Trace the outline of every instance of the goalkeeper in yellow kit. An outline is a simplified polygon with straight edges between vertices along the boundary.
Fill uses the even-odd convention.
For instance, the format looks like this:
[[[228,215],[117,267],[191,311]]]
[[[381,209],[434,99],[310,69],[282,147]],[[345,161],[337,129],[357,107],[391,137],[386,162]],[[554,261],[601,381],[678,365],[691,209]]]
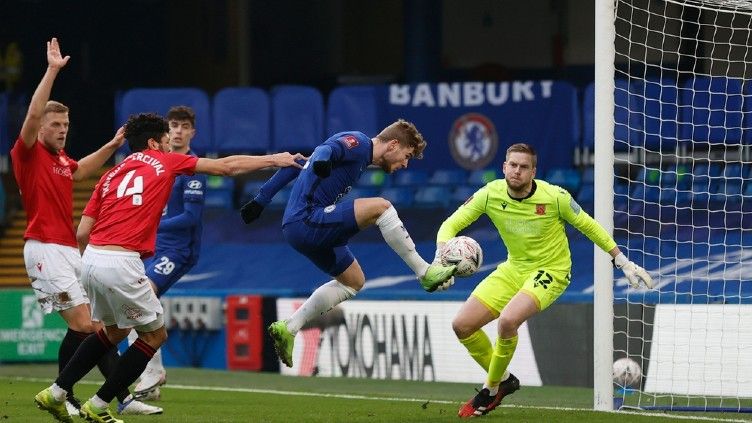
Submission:
[[[503,166],[504,179],[492,181],[480,189],[452,214],[441,226],[437,235],[437,258],[446,241],[453,237],[483,214],[488,215],[508,250],[507,260],[500,265],[474,289],[453,320],[453,330],[474,359],[488,372],[488,378],[480,392],[459,409],[459,417],[471,417],[485,415],[499,404],[503,397],[519,389],[519,380],[507,370],[517,344],[517,329],[530,317],[550,306],[566,289],[570,281],[571,257],[564,223],[570,223],[611,256],[616,267],[622,270],[633,287],[638,287],[641,281],[647,288],[652,288],[652,279],[646,271],[632,262],[620,251],[612,237],[594,219],[584,212],[567,191],[544,181],[534,179],[537,159],[534,149],[530,145],[518,143],[508,148]],[[481,328],[498,317],[498,338],[494,347]]]

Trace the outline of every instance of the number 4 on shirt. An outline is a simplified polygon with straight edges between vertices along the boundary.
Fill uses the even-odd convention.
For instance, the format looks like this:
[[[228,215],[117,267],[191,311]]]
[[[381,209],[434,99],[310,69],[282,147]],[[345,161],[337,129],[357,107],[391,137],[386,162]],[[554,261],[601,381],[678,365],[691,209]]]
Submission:
[[[133,177],[135,170],[130,170],[124,177],[118,187],[116,197],[120,198],[128,195],[132,196],[132,204],[139,207],[142,203],[143,183],[143,177],[139,176]],[[133,178],[133,184],[129,188],[128,186],[131,181]]]

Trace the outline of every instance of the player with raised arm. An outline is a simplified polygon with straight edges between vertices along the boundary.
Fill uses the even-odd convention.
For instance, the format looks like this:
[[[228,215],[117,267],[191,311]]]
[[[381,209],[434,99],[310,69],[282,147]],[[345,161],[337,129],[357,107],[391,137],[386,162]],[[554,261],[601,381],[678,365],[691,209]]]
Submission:
[[[98,322],[92,322],[88,297],[80,283],[81,259],[77,246],[73,222],[73,181],[83,180],[99,169],[124,142],[123,132],[119,132],[101,148],[77,162],[65,153],[69,124],[69,109],[64,104],[49,100],[54,81],[58,73],[69,62],[70,56],[62,56],[58,40],[53,37],[47,44],[47,69],[32,97],[19,137],[11,151],[14,176],[20,189],[22,202],[27,214],[27,227],[25,232],[24,259],[27,272],[39,304],[45,314],[57,311],[66,323],[67,330],[58,350],[58,364],[60,372],[70,360],[78,347],[85,338],[99,329]],[[157,414],[162,409],[132,400],[128,389],[117,393],[118,401],[128,404],[128,411],[134,414]],[[110,351],[97,365],[105,377],[113,370],[118,359],[117,351]],[[67,405],[70,413],[78,413],[79,403],[71,389],[68,393]]]
[[[231,156],[218,159],[198,158],[190,155],[169,153],[168,124],[162,117],[154,114],[140,114],[129,119],[124,130],[132,153],[100,179],[86,207],[77,231],[77,240],[83,252],[82,282],[90,299],[93,318],[102,322],[105,327],[85,339],[53,384],[35,395],[36,405],[60,421],[72,421],[65,411],[66,393],[106,354],[135,329],[139,336],[120,358],[116,367],[93,397],[81,406],[80,415],[90,422],[121,422],[111,415],[108,406],[117,393],[135,381],[167,336],[164,325],[162,307],[146,276],[142,259],[151,256],[154,252],[158,223],[176,177],[181,174],[204,173],[229,176],[273,166],[301,166],[294,161],[305,157],[284,153],[262,156]]]
[[[437,234],[437,258],[446,242],[472,223],[482,214],[486,214],[494,225],[508,251],[508,258],[478,285],[460,309],[452,322],[454,332],[476,362],[488,372],[488,379],[476,396],[465,403],[459,410],[459,417],[472,417],[484,415],[494,409],[504,397],[519,389],[519,380],[507,370],[517,344],[517,329],[529,318],[551,305],[565,290],[570,282],[571,256],[564,223],[571,224],[612,257],[616,267],[622,270],[634,288],[643,283],[648,289],[654,285],[649,274],[622,254],[612,237],[594,219],[584,212],[567,191],[535,177],[537,157],[533,147],[520,143],[508,147],[503,165],[504,179],[492,181],[479,190],[444,221]],[[494,347],[481,328],[498,317],[498,338]]]
[[[272,323],[268,328],[280,360],[291,368],[295,334],[313,318],[327,312],[339,303],[355,296],[365,283],[365,276],[360,266],[347,245],[350,238],[360,231],[374,224],[378,226],[387,244],[400,256],[416,275],[424,289],[430,292],[451,286],[455,267],[426,263],[416,251],[414,243],[391,203],[383,198],[363,198],[340,200],[348,193],[367,167],[373,163],[389,173],[408,167],[409,159],[421,157],[427,143],[412,123],[400,119],[384,129],[373,139],[360,132],[341,132],[333,135],[317,147],[303,169],[282,169],[263,185],[255,198],[241,208],[241,215],[246,223],[255,220],[274,194],[296,178],[283,218],[282,229],[286,242],[334,279],[317,288],[290,318]]]

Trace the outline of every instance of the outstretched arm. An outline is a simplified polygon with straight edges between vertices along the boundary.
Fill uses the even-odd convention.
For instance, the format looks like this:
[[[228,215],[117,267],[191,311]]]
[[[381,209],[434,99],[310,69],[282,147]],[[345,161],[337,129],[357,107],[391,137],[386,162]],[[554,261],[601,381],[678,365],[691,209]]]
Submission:
[[[120,146],[122,146],[124,142],[125,126],[119,128],[112,140],[108,142],[98,150],[83,158],[78,163],[78,168],[73,174],[74,181],[79,181],[84,179],[97,169],[101,168],[104,164]]]
[[[653,282],[651,277],[645,270],[628,259],[620,250],[614,240],[602,226],[585,212],[568,194],[557,199],[560,212],[562,217],[590,239],[603,250],[611,255],[615,267],[622,270],[633,288],[638,288],[641,282],[649,289],[653,288]]]
[[[52,38],[47,44],[47,55],[48,67],[33,95],[20,134],[26,148],[31,148],[36,142],[46,104],[49,99],[54,81],[58,73],[67,63],[71,56],[63,57],[60,52],[60,48],[56,38]]]
[[[195,169],[196,172],[214,175],[225,176],[233,176],[269,167],[290,167],[303,168],[296,160],[308,159],[299,153],[294,155],[287,152],[273,154],[260,156],[236,155],[217,159],[201,158],[198,159]]]
[[[299,175],[301,169],[293,167],[281,168],[268,180],[263,184],[258,193],[253,199],[242,206],[240,212],[244,223],[249,224],[257,219],[265,207],[269,204],[276,193],[278,192]],[[300,159],[298,163],[304,166],[304,160]]]

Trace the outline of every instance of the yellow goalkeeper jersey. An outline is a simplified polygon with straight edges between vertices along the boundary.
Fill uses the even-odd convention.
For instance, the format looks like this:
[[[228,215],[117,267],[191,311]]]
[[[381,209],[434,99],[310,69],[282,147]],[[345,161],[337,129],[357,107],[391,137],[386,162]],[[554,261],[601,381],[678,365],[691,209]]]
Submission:
[[[607,253],[617,245],[612,237],[590,216],[581,208],[566,190],[541,180],[534,180],[532,193],[526,198],[520,200],[510,197],[507,190],[507,183],[503,178],[491,182],[479,190],[454,212],[441,226],[437,235],[437,242],[445,242],[475,221],[482,214],[486,214],[497,229],[508,252],[508,259],[520,272],[531,271],[541,267],[569,272],[571,268],[571,255],[565,229],[565,222],[570,223]]]

